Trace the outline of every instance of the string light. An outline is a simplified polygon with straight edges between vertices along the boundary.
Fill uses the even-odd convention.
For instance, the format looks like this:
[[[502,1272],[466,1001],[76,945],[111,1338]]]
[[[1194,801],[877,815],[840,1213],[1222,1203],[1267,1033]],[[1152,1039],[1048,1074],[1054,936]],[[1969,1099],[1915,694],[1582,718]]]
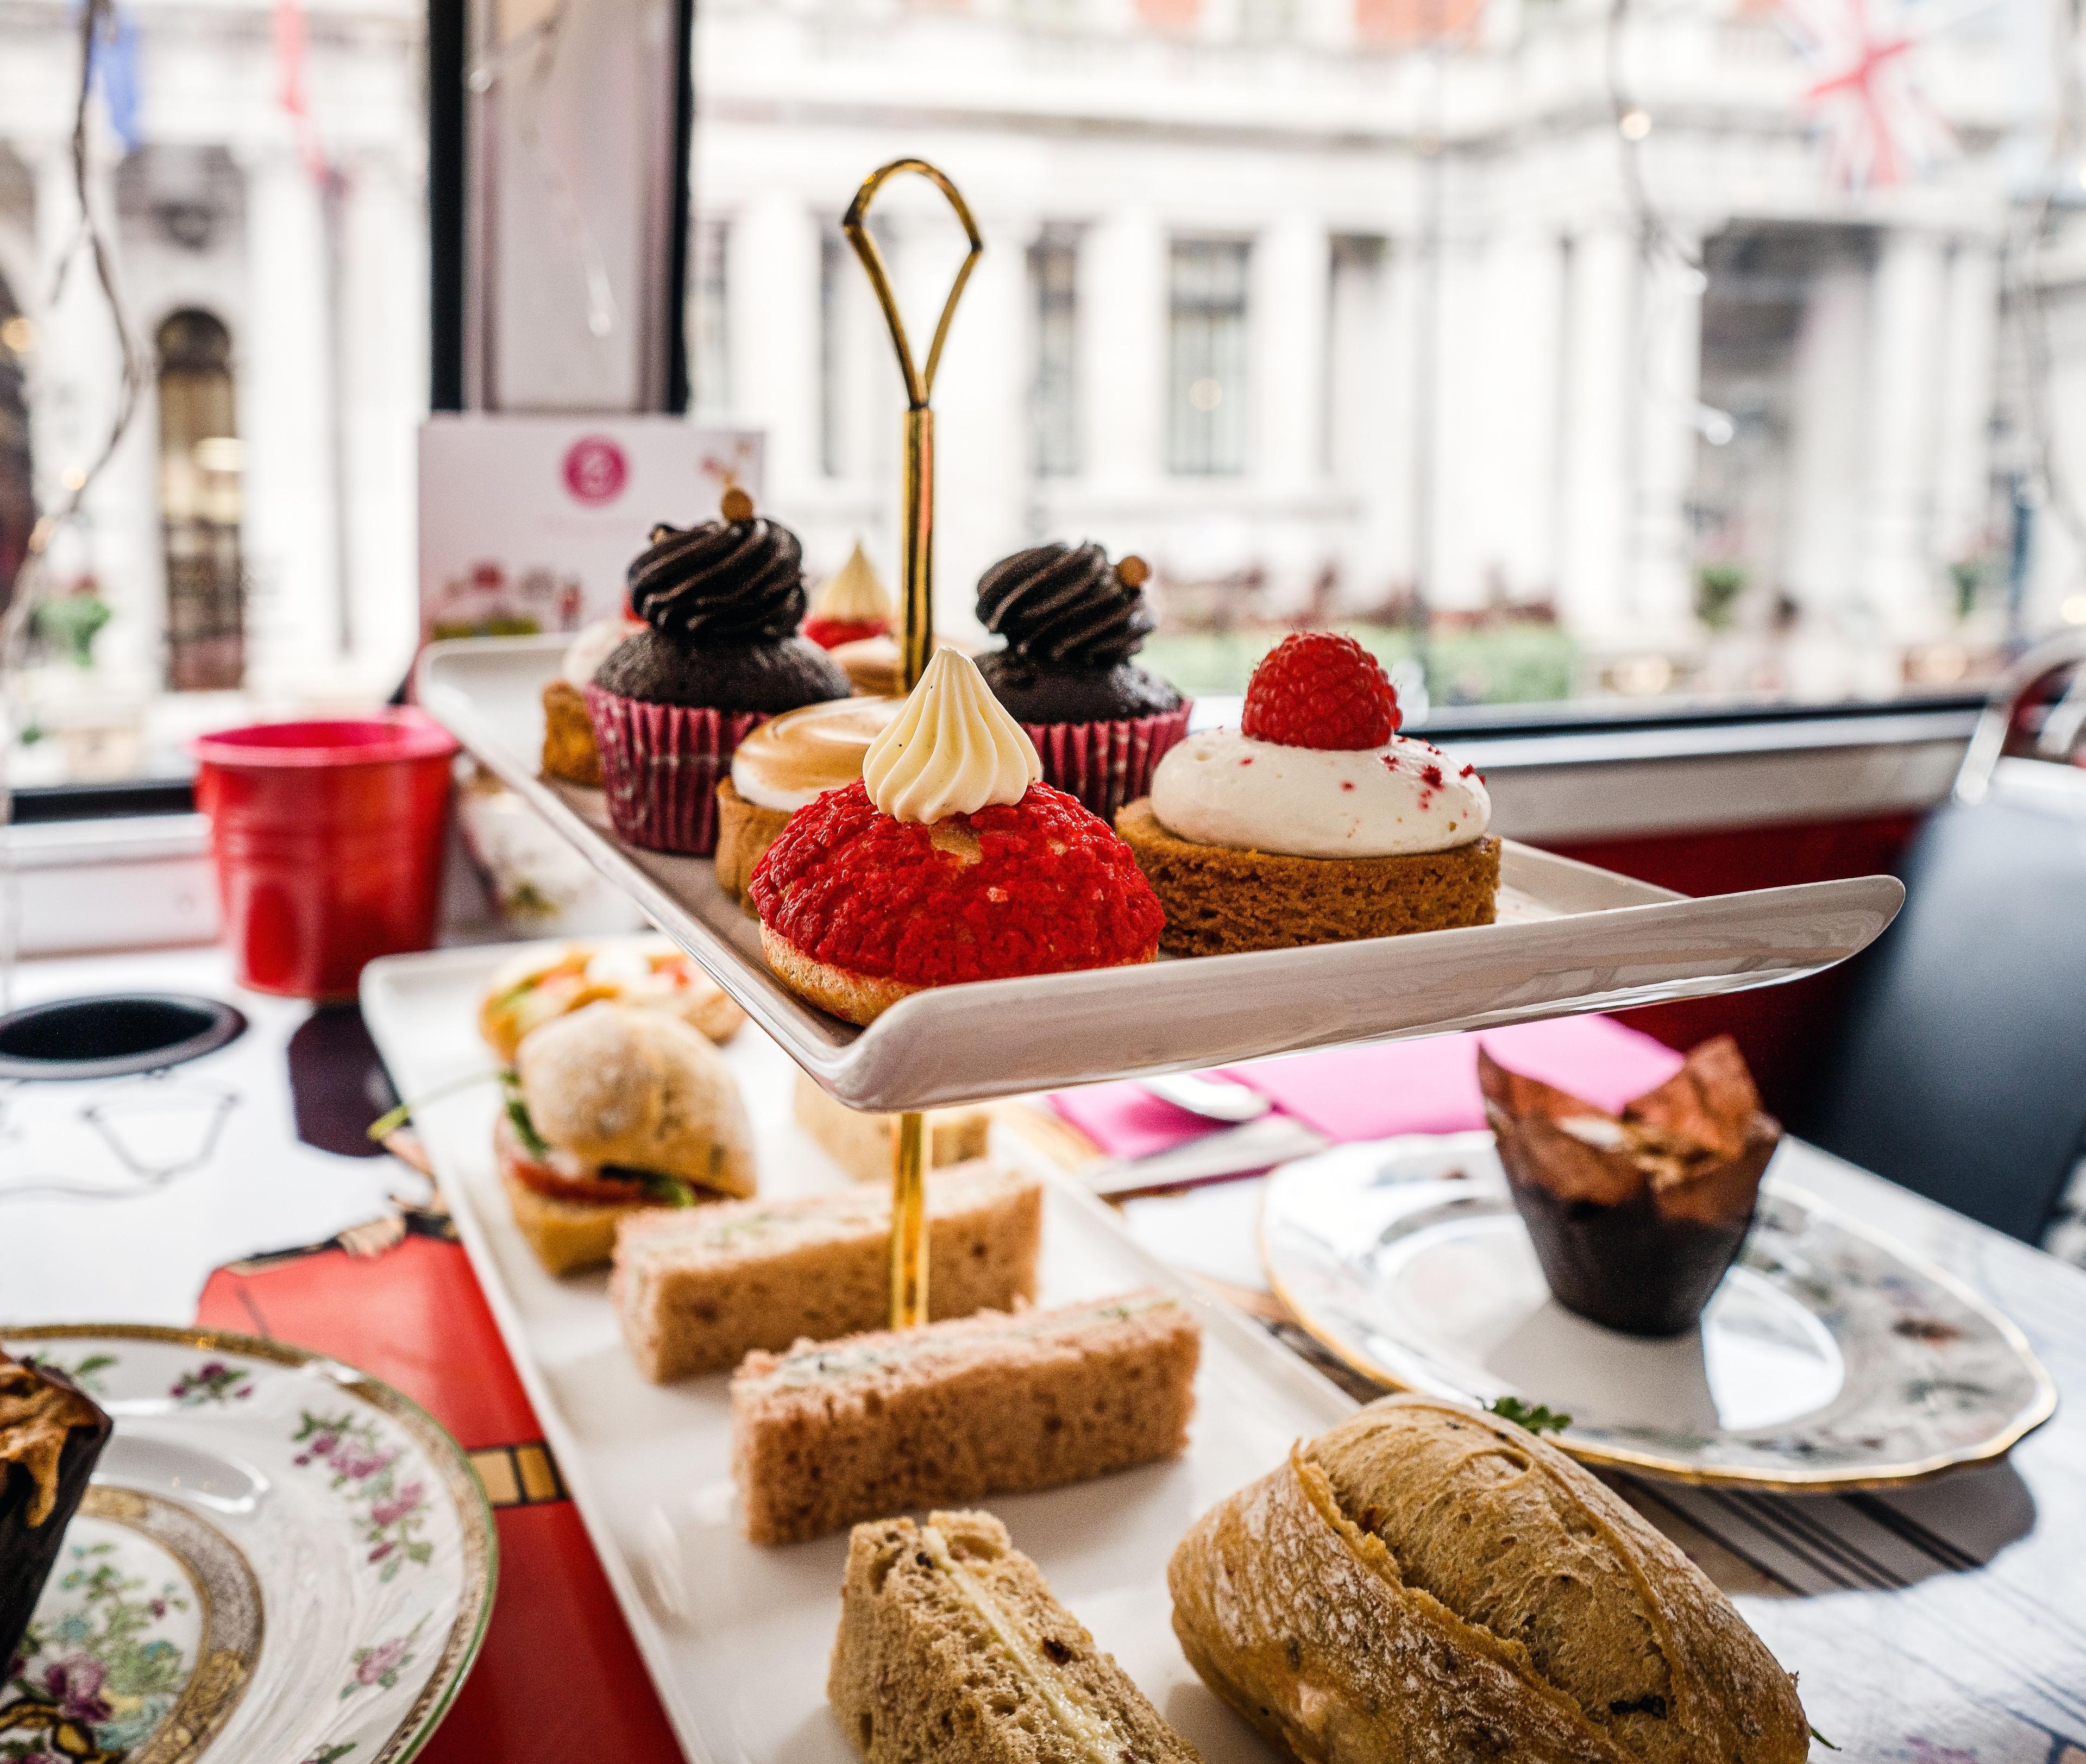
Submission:
[[[1619,131],[1625,140],[1633,142],[1642,142],[1651,133],[1652,123],[1650,115],[1641,108],[1632,108],[1624,112],[1618,121]]]

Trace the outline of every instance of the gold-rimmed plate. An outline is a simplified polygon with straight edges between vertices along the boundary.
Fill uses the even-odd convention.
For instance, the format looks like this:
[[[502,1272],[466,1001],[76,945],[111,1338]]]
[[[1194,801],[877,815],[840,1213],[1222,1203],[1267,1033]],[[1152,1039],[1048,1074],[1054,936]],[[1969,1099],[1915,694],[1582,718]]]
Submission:
[[[289,1764],[401,1764],[418,1752],[447,1710],[481,1644],[496,1583],[497,1538],[484,1493],[457,1443],[423,1409],[388,1385],[324,1356],[236,1334],[134,1325],[0,1328],[0,1348],[66,1371],[111,1414],[116,1426],[19,1652],[0,1682],[0,1755],[109,1755],[139,1764],[266,1758]]]
[[[2017,1328],[1961,1285],[1769,1172],[1752,1232],[1696,1330],[1667,1341],[1624,1336],[1568,1312],[1552,1299],[1507,1188],[1489,1133],[1348,1146],[1279,1168],[1264,1188],[1260,1244],[1270,1286],[1313,1337],[1351,1367],[1383,1383],[1480,1403],[1508,1396],[1572,1416],[1558,1443],[1584,1461],[1689,1482],[1784,1490],[1850,1490],[1900,1485],[1999,1456],[2054,1411],[2055,1387]]]

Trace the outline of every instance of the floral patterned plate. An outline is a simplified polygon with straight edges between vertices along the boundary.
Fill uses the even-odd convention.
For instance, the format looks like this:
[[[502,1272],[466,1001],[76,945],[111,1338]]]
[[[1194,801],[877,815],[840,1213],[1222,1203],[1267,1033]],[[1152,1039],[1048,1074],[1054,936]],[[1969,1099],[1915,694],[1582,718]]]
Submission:
[[[1944,1272],[1926,1266],[1769,1172],[1751,1235],[1694,1331],[1666,1341],[1621,1335],[1566,1311],[1551,1298],[1487,1132],[1352,1145],[1282,1167],[1266,1180],[1260,1243],[1270,1285],[1312,1336],[1347,1363],[1383,1383],[1479,1402],[1509,1396],[1571,1416],[1558,1443],[1582,1460],[1691,1482],[1789,1490],[1875,1487],[1905,1482],[1999,1456],[2054,1411],[2054,1386],[2018,1329]]]
[[[475,1656],[492,1609],[498,1547],[489,1505],[469,1464],[445,1430],[400,1392],[339,1362],[275,1343],[236,1335],[125,1325],[9,1328],[0,1345],[72,1375],[114,1418],[115,1428],[15,1660],[0,1664],[0,1764],[185,1764],[203,1758],[302,1764],[395,1764],[417,1752],[443,1716]]]

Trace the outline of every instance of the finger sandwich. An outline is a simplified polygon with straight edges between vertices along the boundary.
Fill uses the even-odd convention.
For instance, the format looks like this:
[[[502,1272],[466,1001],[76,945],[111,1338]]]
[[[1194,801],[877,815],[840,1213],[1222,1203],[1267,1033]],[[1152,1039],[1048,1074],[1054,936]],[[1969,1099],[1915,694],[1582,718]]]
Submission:
[[[1054,1596],[1035,1562],[1012,1546],[1004,1524],[989,1513],[934,1511],[923,1526],[902,1518],[857,1525],[850,1540],[839,1630],[829,1668],[828,1702],[866,1764],[913,1764],[929,1758],[956,1764],[1199,1764],[1199,1753],[1169,1726],[1117,1664]]]
[[[636,1214],[625,1220],[617,1236],[610,1292],[638,1368],[656,1383],[730,1368],[753,1349],[781,1350],[802,1337],[829,1339],[876,1328],[889,1318],[891,1196],[866,1186],[842,1194]],[[1033,1299],[1041,1229],[1041,1189],[1037,1180],[978,1163],[930,1173],[927,1184],[930,1316],[957,1318],[986,1308],[1001,1311]]]
[[[1200,1345],[1200,1328],[1181,1302],[1156,1291],[1139,1291],[1109,1299],[1020,1315],[987,1314],[910,1330],[861,1334],[844,1341],[800,1341],[786,1354],[750,1354],[732,1379],[733,1469],[748,1537],[777,1545],[820,1536],[858,1520],[910,1507],[1050,1487],[1176,1456],[1185,1447]]]

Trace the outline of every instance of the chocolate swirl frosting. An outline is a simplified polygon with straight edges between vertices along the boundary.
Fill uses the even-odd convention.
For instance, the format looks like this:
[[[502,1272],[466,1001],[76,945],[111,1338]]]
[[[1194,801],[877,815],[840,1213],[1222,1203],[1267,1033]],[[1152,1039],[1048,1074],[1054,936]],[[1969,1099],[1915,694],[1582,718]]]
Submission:
[[[1076,548],[1054,542],[1020,551],[990,567],[979,582],[977,614],[986,629],[1007,638],[1008,653],[1028,663],[1083,669],[1105,669],[1121,665],[1139,648],[1155,625],[1140,587],[1122,579],[1099,543],[1088,542]]]
[[[726,644],[779,641],[797,632],[807,605],[800,539],[790,528],[751,515],[743,520],[709,521],[685,530],[662,524],[653,529],[651,546],[631,564],[627,577],[632,609],[657,630],[671,638]]]

